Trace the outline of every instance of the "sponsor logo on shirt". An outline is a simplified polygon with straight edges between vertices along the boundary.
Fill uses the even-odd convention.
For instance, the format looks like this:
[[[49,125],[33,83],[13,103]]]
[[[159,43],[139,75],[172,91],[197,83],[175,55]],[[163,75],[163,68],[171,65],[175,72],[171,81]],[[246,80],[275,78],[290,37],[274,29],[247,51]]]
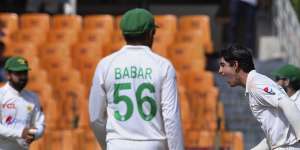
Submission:
[[[16,109],[15,104],[13,103],[4,103],[3,105],[2,103],[2,108],[5,109]]]
[[[15,119],[11,116],[9,116],[5,119],[5,123],[8,125],[9,125],[13,123]]]
[[[273,95],[275,95],[275,93],[271,88],[267,87],[266,86],[263,90],[267,93]]]

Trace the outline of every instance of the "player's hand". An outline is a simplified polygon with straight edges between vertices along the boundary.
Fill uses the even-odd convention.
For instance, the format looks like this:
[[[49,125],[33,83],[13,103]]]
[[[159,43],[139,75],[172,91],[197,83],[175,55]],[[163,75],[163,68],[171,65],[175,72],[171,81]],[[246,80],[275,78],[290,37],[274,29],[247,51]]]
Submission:
[[[32,128],[24,128],[23,132],[22,133],[22,138],[27,142],[25,143],[31,144],[33,142],[34,138],[34,133],[31,132]]]

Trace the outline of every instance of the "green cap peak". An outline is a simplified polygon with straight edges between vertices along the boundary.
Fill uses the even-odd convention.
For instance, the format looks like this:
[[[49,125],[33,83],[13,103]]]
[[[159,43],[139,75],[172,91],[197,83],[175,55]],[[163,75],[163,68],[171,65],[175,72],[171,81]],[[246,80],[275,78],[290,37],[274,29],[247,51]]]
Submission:
[[[136,8],[128,11],[124,14],[120,22],[120,27],[124,35],[137,35],[142,34],[155,28],[156,27],[154,19],[154,17],[150,12],[145,9],[137,8]]]
[[[29,66],[27,60],[25,58],[18,56],[14,56],[12,57],[11,57],[6,61],[4,66],[5,70],[10,71],[14,71],[18,72],[19,71],[27,71],[29,70]]]
[[[276,70],[274,70],[271,74],[274,76],[282,77],[284,78],[288,78],[288,79],[293,81],[296,80],[300,80],[300,68],[297,67],[293,65],[289,64],[285,65],[281,67]]]

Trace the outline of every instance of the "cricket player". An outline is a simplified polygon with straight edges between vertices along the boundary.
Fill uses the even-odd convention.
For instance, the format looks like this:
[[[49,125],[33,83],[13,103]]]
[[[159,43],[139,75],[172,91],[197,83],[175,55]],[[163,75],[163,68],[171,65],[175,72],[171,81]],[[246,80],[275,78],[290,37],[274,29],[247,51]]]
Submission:
[[[220,54],[219,73],[226,78],[229,85],[233,87],[236,86],[241,86],[246,89],[245,94],[249,96],[249,102],[250,108],[254,116],[261,125],[261,127],[265,134],[265,139],[261,141],[258,145],[253,148],[253,150],[276,149],[276,150],[289,149],[293,149],[300,150],[300,145],[299,141],[300,137],[300,112],[294,102],[290,100],[282,87],[269,78],[256,72],[255,69],[251,53],[249,49],[238,45],[233,45],[221,50]]]
[[[5,63],[5,69],[7,73],[7,78],[8,82],[4,86],[0,88],[0,150],[26,150],[33,141],[41,137],[44,131],[44,115],[41,111],[39,102],[37,96],[31,92],[24,90],[27,83],[28,77],[28,73],[29,67],[27,62],[24,58],[20,57],[10,57]]]
[[[288,65],[285,65],[272,72],[272,75],[275,76],[276,82],[284,88],[291,100],[293,100],[296,104],[299,110],[300,110],[300,68],[290,64],[286,64]]]
[[[89,111],[91,126],[97,138],[103,149],[114,150],[176,150],[183,150],[184,146],[182,132],[178,93],[177,90],[175,70],[170,62],[166,59],[152,52],[151,48],[156,28],[153,15],[145,9],[133,9],[125,12],[119,24],[127,44],[118,51],[102,59],[97,66],[90,93],[89,102]]]

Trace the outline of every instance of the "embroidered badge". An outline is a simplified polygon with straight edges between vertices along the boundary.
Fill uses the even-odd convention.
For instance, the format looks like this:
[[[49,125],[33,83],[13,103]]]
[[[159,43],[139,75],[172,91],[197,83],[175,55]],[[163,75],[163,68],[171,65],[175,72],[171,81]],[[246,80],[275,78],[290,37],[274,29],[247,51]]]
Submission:
[[[275,93],[271,88],[267,87],[266,86],[263,90],[267,93],[273,95],[275,95]]]

